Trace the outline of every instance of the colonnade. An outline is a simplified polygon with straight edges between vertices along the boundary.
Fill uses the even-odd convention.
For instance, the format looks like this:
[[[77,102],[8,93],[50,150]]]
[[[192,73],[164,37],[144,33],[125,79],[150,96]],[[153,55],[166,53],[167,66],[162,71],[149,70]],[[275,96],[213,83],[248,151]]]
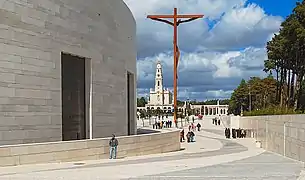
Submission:
[[[193,111],[194,109],[196,114],[200,114],[204,116],[214,116],[223,115],[227,115],[228,111],[228,105],[191,105],[191,108]],[[163,107],[163,109],[160,107],[156,107],[156,109],[159,109],[165,112],[172,112],[172,107],[168,106],[169,107]],[[148,109],[152,110],[156,110],[155,109],[154,107],[138,107],[138,112],[141,108],[141,110],[148,111]],[[186,107],[179,107],[178,110],[178,112],[184,112]]]
[[[205,116],[220,115],[227,115],[228,111],[228,106],[226,105],[204,105],[200,107],[199,108],[197,107],[194,108],[197,110],[197,113],[199,109],[199,114],[201,114]]]

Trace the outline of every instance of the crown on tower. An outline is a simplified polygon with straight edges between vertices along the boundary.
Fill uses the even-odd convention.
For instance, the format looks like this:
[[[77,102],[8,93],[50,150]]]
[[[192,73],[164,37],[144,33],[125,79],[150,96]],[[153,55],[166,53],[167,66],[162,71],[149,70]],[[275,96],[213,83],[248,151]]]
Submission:
[[[162,68],[161,62],[162,61],[158,60],[156,66],[157,69],[160,69]],[[157,71],[159,74],[159,70]]]

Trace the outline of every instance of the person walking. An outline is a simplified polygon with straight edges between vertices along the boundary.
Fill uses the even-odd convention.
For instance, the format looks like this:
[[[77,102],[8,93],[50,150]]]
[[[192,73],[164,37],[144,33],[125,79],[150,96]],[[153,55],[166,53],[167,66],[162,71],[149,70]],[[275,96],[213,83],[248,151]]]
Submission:
[[[186,136],[187,138],[187,142],[190,143],[191,141],[191,132],[189,131]]]
[[[197,126],[198,131],[200,131],[201,125],[202,124],[198,123]]]
[[[116,159],[117,152],[118,140],[116,139],[114,134],[112,134],[112,137],[109,142],[110,152],[110,159]]]
[[[190,142],[194,142],[195,133],[192,131],[190,133]]]
[[[191,125],[192,132],[193,131],[197,130],[196,129],[195,125],[194,124],[193,122]]]
[[[184,129],[182,129],[182,131],[180,133],[180,142],[183,142],[185,140],[184,137]]]

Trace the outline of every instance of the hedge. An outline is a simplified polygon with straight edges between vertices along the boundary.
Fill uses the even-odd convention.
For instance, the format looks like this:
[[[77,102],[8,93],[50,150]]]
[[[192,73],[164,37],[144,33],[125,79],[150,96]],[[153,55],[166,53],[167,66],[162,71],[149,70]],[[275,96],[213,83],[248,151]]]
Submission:
[[[304,114],[304,112],[300,111],[295,111],[292,109],[287,108],[283,108],[273,107],[274,108],[269,108],[257,110],[251,111],[252,112],[247,112],[247,111],[243,113],[243,116],[256,116],[273,115],[280,115],[297,114]]]

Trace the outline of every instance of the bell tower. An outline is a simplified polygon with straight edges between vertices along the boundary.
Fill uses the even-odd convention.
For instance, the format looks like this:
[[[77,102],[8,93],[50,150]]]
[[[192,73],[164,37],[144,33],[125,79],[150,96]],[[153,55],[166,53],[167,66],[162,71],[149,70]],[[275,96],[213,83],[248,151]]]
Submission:
[[[158,61],[156,67],[155,85],[155,89],[156,97],[157,102],[155,102],[159,105],[162,105],[163,103],[163,79],[162,70],[162,66],[160,61]]]
[[[159,92],[157,91],[162,92],[163,90],[163,79],[162,70],[162,66],[160,61],[158,61],[156,66],[156,70],[155,83],[155,92]]]

